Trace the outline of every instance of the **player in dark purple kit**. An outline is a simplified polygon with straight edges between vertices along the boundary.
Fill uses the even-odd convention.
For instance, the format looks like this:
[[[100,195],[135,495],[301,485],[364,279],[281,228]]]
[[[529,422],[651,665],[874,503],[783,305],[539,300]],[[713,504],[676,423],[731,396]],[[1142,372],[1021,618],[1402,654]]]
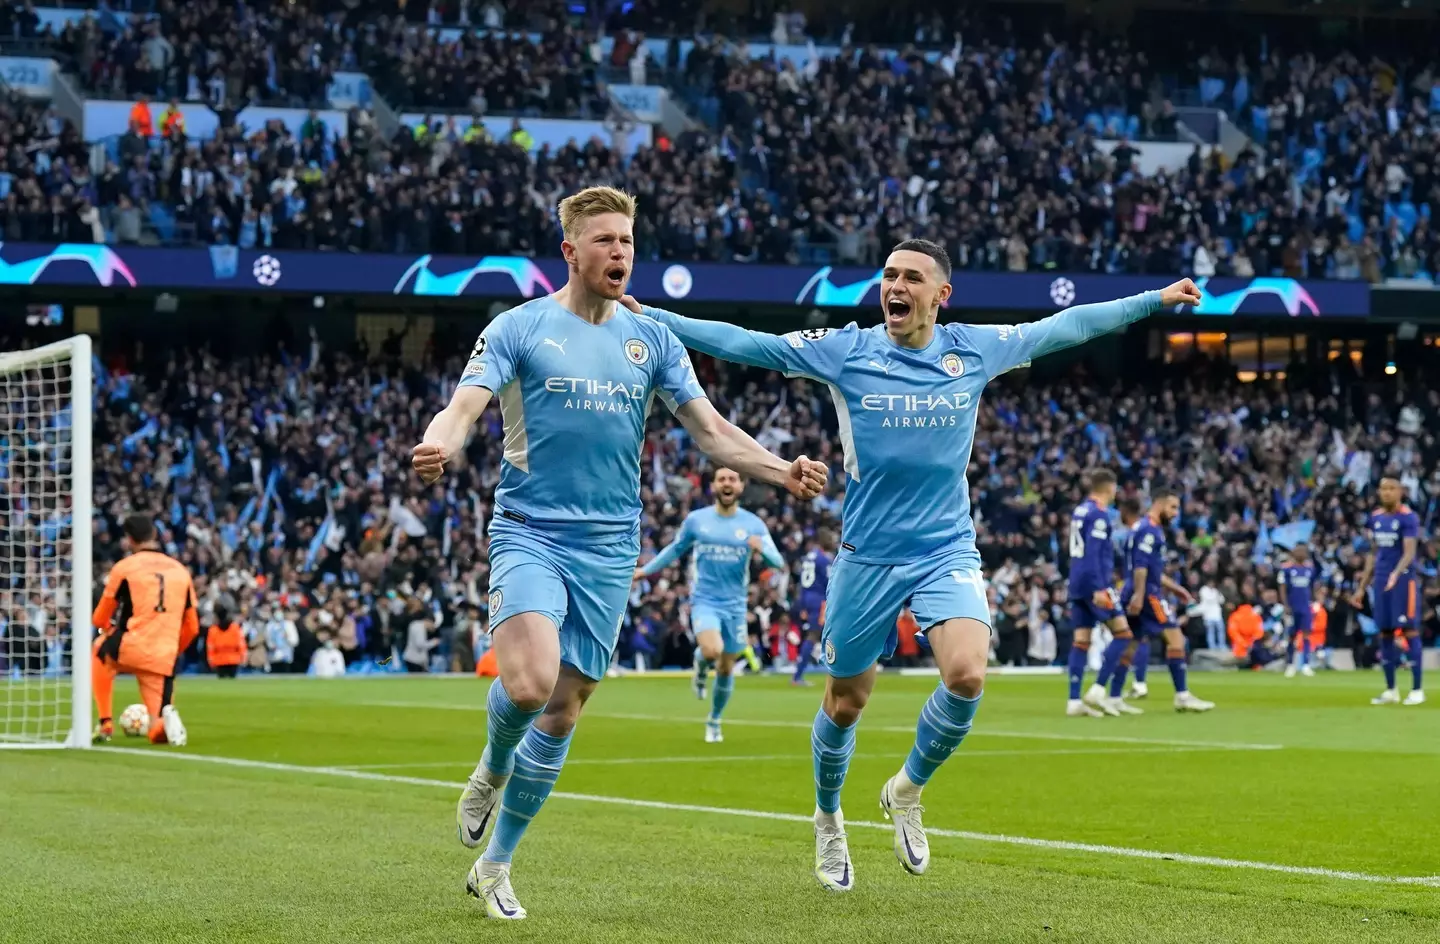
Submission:
[[[1412,667],[1412,690],[1403,701],[1403,705],[1419,705],[1425,702],[1422,681],[1423,644],[1420,635],[1419,581],[1413,567],[1417,552],[1419,529],[1419,517],[1402,502],[1403,488],[1398,479],[1386,476],[1379,484],[1380,508],[1370,514],[1367,526],[1370,535],[1371,549],[1352,598],[1352,605],[1362,607],[1367,587],[1374,581],[1372,616],[1379,630],[1382,663],[1387,689],[1371,701],[1374,706],[1401,703],[1395,685],[1401,655],[1394,635],[1399,631],[1405,634]]]
[[[1164,594],[1172,594],[1188,604],[1191,598],[1187,590],[1164,573],[1166,543],[1165,530],[1179,513],[1179,498],[1173,490],[1159,486],[1153,490],[1149,511],[1132,531],[1127,541],[1125,560],[1125,582],[1120,594],[1133,635],[1141,638],[1159,634],[1165,639],[1167,662],[1175,688],[1174,709],[1181,712],[1205,712],[1214,708],[1214,704],[1200,699],[1188,690],[1185,636],[1175,622],[1174,609]],[[1126,713],[1140,713],[1139,709],[1124,704],[1120,697],[1126,672],[1121,658],[1127,650],[1133,652],[1135,641],[1116,638],[1107,648],[1097,682],[1086,694],[1085,702],[1093,707],[1106,703]],[[1108,700],[1103,686],[1109,681]]]
[[[1121,713],[1106,703],[1091,707],[1080,698],[1090,648],[1092,629],[1105,624],[1116,638],[1128,638],[1130,633],[1114,587],[1114,547],[1108,510],[1116,495],[1116,475],[1108,469],[1096,469],[1086,476],[1087,499],[1075,508],[1070,523],[1068,540],[1070,564],[1068,587],[1069,614],[1074,635],[1068,661],[1069,690],[1066,715],[1076,717],[1099,717]]]
[[[1289,560],[1280,567],[1277,577],[1282,601],[1290,615],[1285,677],[1292,678],[1297,674],[1297,652],[1298,656],[1298,671],[1307,677],[1315,674],[1309,663],[1311,654],[1311,631],[1313,627],[1312,590],[1317,570],[1309,560],[1308,546],[1300,544],[1291,551]]]
[[[814,657],[824,624],[826,595],[828,588],[830,568],[837,548],[835,533],[830,528],[820,528],[800,563],[798,579],[799,590],[791,614],[803,636],[792,682],[793,685],[809,685],[803,676]]]

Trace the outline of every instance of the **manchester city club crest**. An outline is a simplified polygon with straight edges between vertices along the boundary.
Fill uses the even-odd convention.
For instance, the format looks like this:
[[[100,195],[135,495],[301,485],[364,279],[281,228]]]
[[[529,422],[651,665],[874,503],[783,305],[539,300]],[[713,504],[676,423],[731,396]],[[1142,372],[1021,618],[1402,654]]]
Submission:
[[[625,344],[625,354],[632,364],[638,366],[643,365],[648,361],[650,354],[648,346],[640,339],[630,339]]]
[[[962,375],[964,371],[963,363],[960,357],[954,353],[947,353],[942,359],[941,364],[942,368],[952,377],[958,377]]]
[[[487,338],[482,334],[478,337],[471,354],[471,358],[481,357],[485,352],[487,347]]]
[[[489,608],[492,619],[501,607],[503,599],[502,591],[498,588],[491,590],[489,597]]]
[[[833,641],[826,640],[824,644],[824,657],[827,664],[834,664],[836,657],[836,653]]]
[[[737,540],[743,540],[747,537],[746,533],[744,529],[736,529],[735,536]]]

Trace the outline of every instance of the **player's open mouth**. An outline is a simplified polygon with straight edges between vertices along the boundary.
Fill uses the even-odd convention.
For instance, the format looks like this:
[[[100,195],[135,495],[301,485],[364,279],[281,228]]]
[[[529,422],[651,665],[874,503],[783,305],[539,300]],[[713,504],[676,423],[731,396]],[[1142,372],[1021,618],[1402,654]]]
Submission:
[[[619,285],[624,285],[627,279],[625,268],[616,266],[607,270],[605,274],[607,279],[614,284]]]
[[[897,298],[892,298],[888,301],[886,310],[889,318],[893,320],[900,320],[905,318],[911,312],[911,304],[907,301]]]

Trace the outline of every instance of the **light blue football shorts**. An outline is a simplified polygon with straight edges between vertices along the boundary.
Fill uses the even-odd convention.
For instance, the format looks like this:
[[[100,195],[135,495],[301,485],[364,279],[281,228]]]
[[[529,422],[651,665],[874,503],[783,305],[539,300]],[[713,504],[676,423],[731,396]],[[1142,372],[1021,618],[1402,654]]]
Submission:
[[[594,681],[603,678],[609,667],[627,605],[640,548],[639,531],[614,537],[571,536],[518,523],[497,513],[490,526],[490,625],[492,630],[511,616],[532,611],[548,617],[558,629],[562,661]]]
[[[690,620],[692,632],[697,634],[704,631],[719,631],[723,642],[724,652],[728,654],[737,654],[744,651],[748,644],[748,634],[745,608],[726,607],[699,601],[691,601]]]
[[[956,544],[916,561],[900,564],[876,564],[859,562],[843,549],[832,566],[825,608],[826,620],[822,633],[823,662],[832,677],[845,678],[861,674],[881,658],[892,655],[898,640],[897,620],[902,607],[909,606],[922,632],[952,618],[970,618],[992,626],[979,555],[973,546]]]

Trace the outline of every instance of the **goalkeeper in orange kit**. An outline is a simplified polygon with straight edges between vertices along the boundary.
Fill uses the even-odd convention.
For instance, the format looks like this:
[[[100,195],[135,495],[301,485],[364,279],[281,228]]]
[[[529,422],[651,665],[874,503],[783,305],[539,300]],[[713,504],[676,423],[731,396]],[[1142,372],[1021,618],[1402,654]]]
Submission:
[[[100,720],[93,739],[97,742],[109,741],[113,733],[113,689],[117,673],[134,674],[151,719],[150,742],[184,746],[186,730],[173,704],[173,686],[178,657],[198,635],[199,623],[192,580],[187,567],[160,551],[154,522],[148,515],[130,515],[122,526],[131,554],[113,566],[91,620],[99,633],[92,657],[92,686]]]

